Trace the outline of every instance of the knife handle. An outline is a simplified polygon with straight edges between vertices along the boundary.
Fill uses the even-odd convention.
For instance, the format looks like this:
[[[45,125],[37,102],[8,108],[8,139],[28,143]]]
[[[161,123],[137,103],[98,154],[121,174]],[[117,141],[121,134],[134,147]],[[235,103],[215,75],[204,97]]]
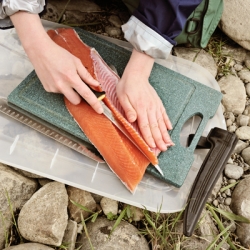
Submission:
[[[224,168],[224,167],[232,153],[237,143],[238,139],[236,135],[225,130],[218,128],[213,128],[208,135],[205,144],[207,147],[207,141],[211,147],[198,173],[190,192],[187,203],[184,213],[183,231],[184,235],[188,237],[192,235],[198,220],[208,198],[212,190]],[[204,138],[203,141],[201,144],[204,144]]]

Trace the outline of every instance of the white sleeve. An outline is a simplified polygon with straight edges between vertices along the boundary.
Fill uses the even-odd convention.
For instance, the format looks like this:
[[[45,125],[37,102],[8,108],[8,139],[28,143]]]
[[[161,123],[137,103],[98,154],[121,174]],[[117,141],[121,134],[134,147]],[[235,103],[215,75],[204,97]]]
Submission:
[[[45,1],[46,0],[3,0],[1,1],[0,2],[0,19],[2,19],[15,13],[21,10],[21,11],[25,11],[36,14],[40,13],[44,9]]]
[[[154,58],[166,59],[169,55],[171,52],[173,45],[161,36],[156,32],[147,26],[134,16],[131,16],[129,20],[126,24],[122,25],[122,31],[123,29],[125,39],[131,43],[134,47],[135,49],[139,51],[147,54],[153,57]]]

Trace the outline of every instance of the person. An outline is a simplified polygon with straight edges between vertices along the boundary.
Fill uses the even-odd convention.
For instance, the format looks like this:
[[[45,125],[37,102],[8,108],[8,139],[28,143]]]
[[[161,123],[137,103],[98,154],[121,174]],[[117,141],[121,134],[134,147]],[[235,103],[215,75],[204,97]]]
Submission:
[[[168,147],[174,145],[167,131],[173,129],[165,109],[159,97],[154,89],[149,82],[149,78],[154,62],[154,58],[167,58],[175,44],[174,38],[180,33],[184,26],[186,20],[193,10],[197,7],[201,0],[140,0],[138,6],[128,21],[122,27],[125,37],[134,47],[129,61],[117,86],[117,96],[125,112],[128,121],[133,122],[137,120],[139,127],[143,137],[149,146],[153,148],[157,147],[164,152]],[[45,90],[51,92],[64,94],[69,101],[76,105],[80,102],[82,96],[93,108],[98,114],[103,112],[101,104],[90,90],[88,86],[96,86],[100,83],[93,79],[77,58],[54,43],[49,37],[43,27],[40,18],[38,14],[43,10],[45,4],[45,0],[30,0],[26,1],[16,0],[0,0],[0,19],[9,16],[17,32],[23,47],[33,66]]]

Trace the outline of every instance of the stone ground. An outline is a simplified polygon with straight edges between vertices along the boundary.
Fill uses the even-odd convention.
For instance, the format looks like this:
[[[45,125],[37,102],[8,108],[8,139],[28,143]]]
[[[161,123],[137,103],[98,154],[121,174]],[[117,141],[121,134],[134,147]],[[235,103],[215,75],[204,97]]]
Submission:
[[[249,218],[249,199],[250,149],[249,145],[250,139],[250,108],[249,103],[250,89],[249,52],[239,46],[226,37],[218,28],[205,51],[179,46],[173,49],[173,55],[198,63],[209,71],[218,81],[224,96],[222,101],[228,131],[236,134],[240,140],[223,173],[216,185],[208,202],[216,208]],[[16,208],[22,207],[21,212],[17,210],[16,219],[18,216],[19,233],[13,225],[10,238],[12,247],[6,249],[20,250],[55,249],[77,249],[73,247],[66,247],[60,246],[62,241],[75,242],[77,233],[83,232],[79,208],[66,204],[67,197],[84,205],[91,211],[101,211],[100,214],[110,218],[114,217],[123,211],[126,204],[122,204],[112,200],[62,185],[43,178],[22,172],[23,177],[18,176],[19,172],[0,165],[0,177],[1,183],[7,182],[13,186],[11,196],[16,198]],[[133,208],[133,217],[123,217],[129,222],[141,230],[150,227],[151,236],[145,237],[150,243],[150,249],[159,249],[167,250],[180,249],[209,249],[249,249],[250,241],[250,224],[236,222],[232,219],[226,219],[218,212],[219,219],[224,227],[231,225],[228,235],[233,245],[225,242],[219,247],[211,245],[223,228],[208,211],[204,210],[201,217],[200,224],[193,237],[189,238],[182,237],[181,221],[175,224],[175,230],[164,239],[159,236],[145,214],[139,209]],[[68,1],[52,0],[47,7],[47,11],[43,13],[42,18],[52,21],[80,27],[89,31],[123,40],[120,26],[128,20],[129,14],[124,5],[117,0],[101,1],[75,0],[77,8],[70,1],[66,9],[64,8]],[[111,245],[101,244],[97,249],[110,249],[113,244],[121,249],[140,249],[149,249],[146,239],[136,236],[138,232],[126,224],[120,224],[120,233],[111,239]],[[103,218],[99,218],[92,228],[88,222],[88,233],[94,235],[92,239],[97,236],[98,240],[105,239],[113,224],[108,221],[103,222]],[[163,215],[158,223],[153,220],[162,236],[161,226],[167,221],[171,224],[175,215]],[[83,250],[91,248],[87,237],[83,234],[78,239],[84,246]],[[18,193],[17,187],[27,190],[24,195]],[[26,244],[20,246],[20,233],[25,240]],[[51,226],[53,220],[57,220],[56,231]],[[128,236],[130,240],[130,248],[122,245],[124,241],[128,243]],[[85,212],[84,219],[94,214]],[[67,223],[67,209],[71,219]],[[10,174],[16,178],[8,179]],[[63,235],[66,227],[68,234]],[[150,214],[151,218],[155,219],[155,215]],[[165,244],[164,240],[171,242]],[[1,199],[0,195],[0,205],[2,206]],[[51,202],[55,205],[50,207]],[[174,241],[173,237],[179,239]],[[39,185],[39,190],[35,192]],[[40,244],[31,242],[40,242]]]

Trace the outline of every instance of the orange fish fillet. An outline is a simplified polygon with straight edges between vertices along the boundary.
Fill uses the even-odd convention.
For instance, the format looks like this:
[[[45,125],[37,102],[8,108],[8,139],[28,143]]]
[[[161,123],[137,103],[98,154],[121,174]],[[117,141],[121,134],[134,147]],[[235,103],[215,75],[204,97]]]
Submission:
[[[82,42],[75,31],[72,29],[63,29],[49,30],[48,33],[52,40],[80,59],[82,63],[93,77],[100,82],[101,86],[95,90],[106,92],[106,96],[103,101],[112,111],[117,120],[121,123],[141,149],[143,153],[120,131],[112,123],[106,116],[97,114],[83,99],[79,105],[72,105],[65,97],[65,103],[67,108],[85,134],[101,154],[111,169],[131,192],[134,192],[136,187],[141,180],[149,163],[149,159],[154,164],[159,164],[156,155],[160,151],[152,151],[142,138],[138,130],[137,124],[131,124],[125,119],[125,115],[116,95],[115,85],[119,81],[119,77],[109,68],[97,52]],[[147,155],[147,158],[143,155]]]

